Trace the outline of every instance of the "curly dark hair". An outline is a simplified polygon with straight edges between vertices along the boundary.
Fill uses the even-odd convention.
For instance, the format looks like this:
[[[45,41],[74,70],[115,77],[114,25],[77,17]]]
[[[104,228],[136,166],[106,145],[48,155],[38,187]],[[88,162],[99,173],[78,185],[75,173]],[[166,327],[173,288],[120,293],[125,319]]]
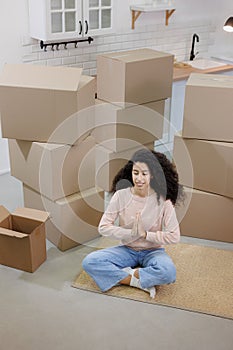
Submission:
[[[123,168],[121,168],[114,178],[112,183],[111,192],[115,193],[114,192],[121,189],[133,186],[132,174],[133,164],[137,162],[141,162],[146,163],[150,171],[152,177],[150,183],[151,189],[152,187],[157,194],[158,202],[161,196],[166,199],[170,199],[174,206],[179,200],[184,200],[184,195],[183,186],[179,184],[179,179],[177,171],[175,165],[167,158],[165,154],[144,148],[135,152],[131,159],[127,162]]]

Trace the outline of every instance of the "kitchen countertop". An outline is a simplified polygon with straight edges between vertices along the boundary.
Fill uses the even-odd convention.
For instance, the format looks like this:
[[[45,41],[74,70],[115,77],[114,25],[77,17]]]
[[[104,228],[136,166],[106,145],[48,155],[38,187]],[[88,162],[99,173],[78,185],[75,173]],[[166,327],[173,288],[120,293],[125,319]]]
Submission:
[[[191,73],[215,73],[228,71],[233,70],[233,65],[226,64],[226,65],[209,69],[199,69],[191,67],[178,68],[176,67],[173,68],[173,81],[185,80],[189,77]]]
[[[233,70],[233,65],[226,64],[226,65],[209,69],[199,69],[191,67],[180,68],[174,67],[173,70],[173,82],[179,81],[182,80],[187,80],[189,77],[191,73],[215,73],[228,71]],[[97,83],[97,75],[94,75],[95,79],[96,85]],[[96,87],[96,92],[97,90],[97,85]],[[96,94],[96,99],[97,97],[97,92]]]

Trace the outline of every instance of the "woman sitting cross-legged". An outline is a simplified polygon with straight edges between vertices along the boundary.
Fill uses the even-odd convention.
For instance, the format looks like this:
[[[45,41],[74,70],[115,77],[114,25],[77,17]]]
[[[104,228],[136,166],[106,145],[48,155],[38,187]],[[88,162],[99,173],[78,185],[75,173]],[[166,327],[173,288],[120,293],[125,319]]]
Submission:
[[[119,245],[90,253],[83,259],[83,268],[94,280],[103,293],[117,285],[128,285],[147,291],[153,299],[156,293],[156,286],[176,282],[176,269],[172,260],[166,252],[164,246],[178,243],[180,238],[180,231],[174,207],[177,201],[183,197],[183,187],[179,185],[177,172],[174,166],[164,154],[143,148],[136,152],[123,168],[116,174],[112,187],[113,195],[99,224],[99,233],[103,236],[119,240]]]

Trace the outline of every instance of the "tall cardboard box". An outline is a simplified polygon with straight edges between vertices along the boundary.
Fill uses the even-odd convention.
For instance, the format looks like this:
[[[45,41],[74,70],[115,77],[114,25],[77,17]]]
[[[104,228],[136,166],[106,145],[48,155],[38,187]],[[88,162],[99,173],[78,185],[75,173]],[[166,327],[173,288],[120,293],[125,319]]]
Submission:
[[[1,264],[28,272],[34,272],[46,259],[45,221],[48,219],[48,213],[28,208],[17,208],[14,213],[10,214],[8,210],[2,206],[0,206],[0,264]]]
[[[213,74],[204,74],[192,73],[189,78],[186,85],[182,136],[185,138],[193,138],[229,142],[233,142],[233,120],[232,116],[233,104],[233,77]]]
[[[64,252],[73,248],[80,246],[80,243],[73,240],[68,237],[64,234],[53,224],[51,220],[48,220],[45,225],[46,238],[57,247],[60,251]]]
[[[201,190],[218,194],[233,198],[233,143],[220,142],[194,139],[185,139],[178,135],[176,135],[174,139],[174,146],[173,157],[178,170],[180,182],[181,183],[186,186]],[[193,178],[189,175],[193,169]]]
[[[44,143],[17,140],[9,139],[9,148],[11,175],[22,181],[23,183],[52,200],[56,200],[72,194],[95,186],[95,141],[93,137],[89,136],[87,138],[76,145],[70,146],[69,145]]]
[[[173,64],[174,56],[170,54],[145,48],[134,50],[108,53],[97,56],[97,98],[113,103],[130,103],[141,104],[153,101],[165,99],[171,96],[173,75]]]
[[[180,224],[181,234],[185,236],[189,236],[199,238],[233,243],[233,199],[216,194],[211,193],[185,187],[186,198],[184,204],[177,207],[176,210],[177,218]]]
[[[117,152],[123,151],[131,146],[126,144],[132,140],[142,144],[148,144],[163,137],[163,126],[164,118],[165,100],[151,102],[146,104],[140,105],[128,104],[127,108],[122,107],[122,104],[115,105],[108,103],[98,99],[97,98],[95,106],[95,127],[92,132],[92,135],[97,143],[101,143],[108,140],[108,146],[112,151]]]
[[[153,142],[146,145],[142,145],[136,142],[131,140],[128,144],[129,148],[123,151],[119,152],[114,152],[110,150],[108,144],[112,142],[107,140],[101,144],[96,145],[96,172],[95,170],[96,176],[96,182],[97,186],[108,192],[110,191],[112,186],[112,182],[115,176],[118,172],[131,158],[134,153],[138,150],[142,148],[146,148],[154,150],[154,144]]]
[[[59,249],[64,250],[71,248],[80,244],[84,244],[93,239],[99,237],[98,229],[98,225],[104,210],[104,191],[94,188],[71,195],[56,201],[52,201],[24,184],[23,186],[24,204],[30,207],[42,210],[47,210],[50,214],[50,219],[46,227],[46,237],[54,243]],[[61,244],[65,242],[65,247]]]
[[[33,141],[69,144],[73,144],[84,138],[90,131],[94,123],[94,118],[93,111],[90,107],[94,105],[95,95],[95,79],[88,76],[81,75],[82,69],[67,67],[54,67],[25,64],[5,64],[2,72],[0,76],[0,104],[2,135],[5,138]]]

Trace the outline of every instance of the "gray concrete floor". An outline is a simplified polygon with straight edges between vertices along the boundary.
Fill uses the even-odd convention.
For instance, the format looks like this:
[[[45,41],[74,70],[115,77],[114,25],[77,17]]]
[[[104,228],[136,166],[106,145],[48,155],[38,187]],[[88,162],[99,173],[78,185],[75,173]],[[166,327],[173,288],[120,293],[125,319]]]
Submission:
[[[231,350],[233,346],[233,322],[222,318],[139,302],[111,297],[101,294],[82,291],[71,287],[71,283],[81,268],[81,262],[84,256],[93,249],[87,246],[78,247],[66,252],[61,252],[49,242],[47,242],[47,261],[33,274],[28,273],[0,265],[0,346],[1,350],[94,350],[137,350],[141,349],[176,350]],[[0,176],[0,204],[4,205],[11,211],[23,204],[21,183],[8,174]],[[183,237],[181,241],[213,246],[220,248],[233,250],[233,245],[224,243],[200,240]]]

